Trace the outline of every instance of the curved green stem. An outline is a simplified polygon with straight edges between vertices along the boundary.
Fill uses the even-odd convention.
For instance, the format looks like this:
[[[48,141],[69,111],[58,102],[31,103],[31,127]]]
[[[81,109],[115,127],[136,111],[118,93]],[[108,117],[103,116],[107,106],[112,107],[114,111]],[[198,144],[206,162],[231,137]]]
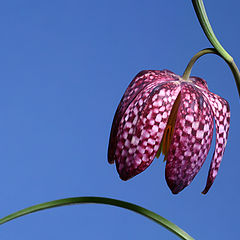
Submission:
[[[204,49],[200,51],[192,57],[185,70],[182,77],[184,80],[188,80],[189,77],[191,73],[192,68],[195,62],[202,56],[206,54],[212,53],[213,54],[219,55],[219,54],[216,49],[212,48],[208,48]]]
[[[222,46],[216,37],[213,31],[206,13],[206,11],[202,0],[192,0],[193,5],[199,21],[203,30],[206,35],[208,39],[211,43],[216,49],[219,53],[227,62],[231,62],[233,59]]]
[[[216,37],[211,26],[202,0],[192,0],[193,5],[199,21],[204,32],[208,39],[219,54],[227,63],[229,66],[234,76],[238,91],[240,97],[240,74],[237,66],[234,61],[232,57],[222,46]]]
[[[29,207],[16,212],[5,217],[0,219],[0,224],[3,224],[16,218],[38,211],[56,207],[75,204],[90,203],[105,204],[119,207],[127,209],[142,215],[152,220],[161,225],[178,236],[182,239],[187,240],[192,240],[194,239],[181,229],[178,226],[157,214],[149,210],[134,204],[127,202],[109,198],[99,197],[75,197],[73,198],[68,198],[47,202]]]

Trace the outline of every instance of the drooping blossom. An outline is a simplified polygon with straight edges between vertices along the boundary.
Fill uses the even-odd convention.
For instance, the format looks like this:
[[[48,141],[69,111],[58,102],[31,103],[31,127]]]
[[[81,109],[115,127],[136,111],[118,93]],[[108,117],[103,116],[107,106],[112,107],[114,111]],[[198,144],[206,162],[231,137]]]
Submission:
[[[213,183],[218,171],[223,155],[227,140],[230,120],[230,111],[227,101],[215,94],[209,91],[206,83],[203,79],[196,77],[191,77],[187,80],[182,79],[181,77],[167,70],[145,70],[137,74],[126,90],[116,111],[113,122],[110,136],[108,152],[108,159],[109,163],[116,163],[116,167],[121,179],[127,180],[140,173],[146,169],[152,162],[154,158],[159,156],[161,152],[165,155],[166,164],[165,173],[166,182],[174,195],[178,193],[191,183],[203,164],[209,151],[213,136],[214,118],[216,129],[216,144],[210,167],[206,186],[202,193],[207,193]]]

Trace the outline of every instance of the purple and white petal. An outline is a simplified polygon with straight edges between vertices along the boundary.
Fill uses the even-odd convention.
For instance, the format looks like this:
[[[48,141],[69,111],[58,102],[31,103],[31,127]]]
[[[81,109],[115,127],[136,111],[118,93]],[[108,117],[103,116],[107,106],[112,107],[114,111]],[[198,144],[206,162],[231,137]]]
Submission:
[[[136,100],[131,103],[124,114],[119,125],[119,130],[117,136],[117,145],[115,154],[116,160],[115,158],[117,169],[121,179],[126,180],[138,174],[147,168],[153,160],[160,146],[160,143],[173,105],[180,91],[180,84],[176,82],[169,82],[161,84],[154,88],[147,89],[139,94],[136,98]]]
[[[181,90],[181,100],[177,115],[177,117],[173,135],[167,159],[165,174],[166,180],[169,187],[174,194],[178,193],[191,183],[194,178],[199,171],[206,158],[210,148],[213,132],[213,113],[205,96],[203,96],[200,90],[196,87],[190,84],[182,83]]]
[[[122,118],[124,113],[131,103],[136,97],[140,93],[147,87],[151,86],[152,85],[153,87],[164,82],[169,81],[174,81],[178,80],[178,76],[171,72],[167,70],[160,71],[158,70],[144,70],[137,74],[136,76],[129,85],[124,94],[116,111],[114,118],[110,135],[109,145],[108,152],[108,159],[109,163],[114,163],[114,154],[117,142],[116,141],[116,137],[119,126],[119,122],[120,122]]]
[[[207,82],[203,79],[195,76],[192,76],[189,78],[192,82],[193,80],[193,83],[199,87],[204,88],[202,89],[208,90]]]
[[[216,141],[215,150],[213,155],[209,172],[206,186],[202,193],[205,194],[207,193],[214,181],[216,177],[224,152],[227,141],[228,134],[229,130],[230,120],[230,110],[228,102],[224,99],[213,93],[204,91],[203,94],[207,97],[210,104],[214,113],[215,122],[216,128]]]

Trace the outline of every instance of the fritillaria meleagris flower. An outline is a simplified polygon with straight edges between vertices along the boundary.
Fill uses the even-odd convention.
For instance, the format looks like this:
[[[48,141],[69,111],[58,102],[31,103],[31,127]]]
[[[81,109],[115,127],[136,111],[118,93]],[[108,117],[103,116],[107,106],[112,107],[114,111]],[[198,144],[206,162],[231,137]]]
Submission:
[[[229,106],[226,100],[209,91],[205,81],[197,77],[190,77],[189,80],[184,80],[179,76],[167,70],[160,71],[152,70],[146,70],[139,73],[133,80],[128,87],[116,111],[111,130],[108,152],[108,159],[109,163],[116,163],[117,170],[121,179],[126,180],[140,173],[150,165],[154,158],[159,156],[161,152],[165,155],[166,164],[165,175],[168,186],[174,194],[178,193],[189,185],[200,169],[206,158],[210,148],[213,134],[214,118],[216,127],[216,144],[209,172],[206,186],[203,193],[207,193],[213,182],[217,174],[226,144],[228,134],[230,118]]]

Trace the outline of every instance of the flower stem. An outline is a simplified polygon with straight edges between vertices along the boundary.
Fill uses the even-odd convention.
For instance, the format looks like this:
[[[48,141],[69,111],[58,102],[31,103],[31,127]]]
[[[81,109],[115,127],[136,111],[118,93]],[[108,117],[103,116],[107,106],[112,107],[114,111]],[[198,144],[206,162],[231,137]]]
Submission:
[[[0,219],[0,225],[19,217],[38,211],[56,207],[77,204],[89,203],[104,204],[115,206],[127,209],[142,215],[152,220],[161,225],[182,239],[187,240],[193,240],[193,238],[180,228],[178,226],[157,214],[149,210],[134,204],[127,202],[109,198],[99,197],[74,197],[72,198],[68,198],[51,201],[29,207],[16,212],[5,217]]]
[[[206,12],[204,5],[202,0],[192,0],[193,5],[199,21],[204,32],[208,39],[211,43],[216,49],[219,53],[227,62],[231,62],[233,59],[222,46],[216,37],[211,26],[208,18]]]
[[[192,3],[194,7],[197,16],[203,30],[206,36],[213,46],[217,51],[222,58],[226,61],[230,68],[234,76],[238,91],[240,97],[240,74],[237,66],[234,61],[232,57],[222,46],[216,37],[211,26],[202,0],[192,0]]]
[[[188,80],[189,77],[191,73],[192,68],[195,62],[202,56],[206,54],[212,53],[213,54],[220,55],[217,51],[216,49],[212,48],[208,48],[204,49],[200,51],[192,57],[185,70],[182,77],[184,80]]]
[[[234,76],[236,84],[238,89],[239,96],[240,98],[240,73],[238,68],[234,61],[234,60],[231,62],[227,62],[227,63],[229,66]]]

